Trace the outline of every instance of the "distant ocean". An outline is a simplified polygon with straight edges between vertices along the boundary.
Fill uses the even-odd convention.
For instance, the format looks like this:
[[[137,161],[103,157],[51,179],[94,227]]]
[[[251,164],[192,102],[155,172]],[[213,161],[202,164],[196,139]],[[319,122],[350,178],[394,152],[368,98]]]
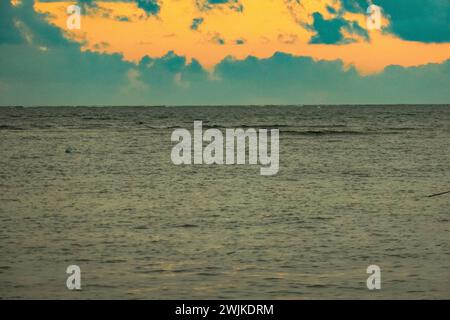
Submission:
[[[429,194],[450,190],[450,105],[397,106],[334,106],[150,107],[74,107],[0,108],[0,298],[161,299],[232,299],[445,298],[450,297],[450,195],[428,198]],[[280,128],[280,172],[274,177],[260,176],[258,166],[174,166],[171,161],[171,133],[176,128],[192,128],[194,120],[202,120],[205,128]],[[66,287],[66,267],[73,264],[81,267],[82,291],[69,291]],[[368,291],[366,268],[370,265],[381,266],[382,290]]]

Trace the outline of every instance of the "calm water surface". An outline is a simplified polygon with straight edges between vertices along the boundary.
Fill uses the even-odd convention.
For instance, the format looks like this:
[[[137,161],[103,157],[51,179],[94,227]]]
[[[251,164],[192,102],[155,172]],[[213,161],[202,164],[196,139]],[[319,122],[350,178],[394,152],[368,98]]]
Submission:
[[[361,298],[450,298],[450,195],[428,198],[429,194],[450,190],[450,105],[439,106],[232,107],[134,108],[0,108],[0,298],[101,298],[159,299],[254,298],[258,299]],[[202,120],[205,127],[248,127],[280,129],[280,173],[273,177],[260,176],[258,166],[174,166],[170,159],[172,130],[178,127],[192,128],[194,120]],[[82,272],[82,292],[67,291],[65,270],[69,264],[80,265]],[[380,265],[382,272],[382,290],[373,293],[366,288],[366,268],[372,264]],[[69,146],[76,152],[65,153]]]

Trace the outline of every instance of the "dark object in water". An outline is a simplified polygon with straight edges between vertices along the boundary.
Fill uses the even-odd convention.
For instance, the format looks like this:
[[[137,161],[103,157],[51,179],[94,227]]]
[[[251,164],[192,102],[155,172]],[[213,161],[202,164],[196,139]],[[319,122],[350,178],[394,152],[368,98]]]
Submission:
[[[76,151],[75,148],[74,148],[70,146],[66,148],[65,153],[70,154],[70,153],[74,153]]]
[[[433,197],[442,195],[450,193],[450,191],[445,191],[447,192],[443,192],[435,194],[430,195],[427,197]]]

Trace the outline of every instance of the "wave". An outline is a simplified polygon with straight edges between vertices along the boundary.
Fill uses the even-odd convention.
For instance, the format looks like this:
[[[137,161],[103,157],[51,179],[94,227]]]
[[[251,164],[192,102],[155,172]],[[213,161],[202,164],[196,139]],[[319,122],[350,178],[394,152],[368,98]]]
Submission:
[[[202,127],[203,130],[214,129],[220,129],[224,130],[227,129],[252,129],[250,128],[257,129],[276,129],[286,127],[291,127],[287,125],[236,125],[238,126],[230,125],[209,125],[203,124]],[[186,124],[170,126],[146,126],[146,128],[158,130],[175,129],[180,129],[184,128],[188,129],[192,128],[192,123],[188,123]],[[144,124],[141,121],[140,125]]]
[[[19,131],[26,130],[25,128],[9,125],[0,125],[0,130],[15,130]]]
[[[314,136],[335,135],[367,135],[371,133],[369,132],[358,131],[346,130],[308,130],[304,131],[286,130],[281,130],[280,133],[283,134],[297,135]]]

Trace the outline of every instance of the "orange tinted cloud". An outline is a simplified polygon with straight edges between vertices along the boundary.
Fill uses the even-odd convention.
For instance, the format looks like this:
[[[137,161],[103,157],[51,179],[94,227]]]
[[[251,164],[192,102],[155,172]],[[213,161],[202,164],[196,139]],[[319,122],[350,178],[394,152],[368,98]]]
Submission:
[[[160,0],[160,12],[156,15],[148,15],[134,3],[98,1],[96,8],[91,8],[82,16],[82,29],[71,31],[66,29],[67,7],[75,2],[35,2],[35,10],[48,15],[47,20],[65,31],[67,37],[82,44],[82,49],[105,53],[121,53],[125,60],[137,62],[144,56],[160,57],[171,51],[188,59],[196,59],[206,68],[211,69],[226,57],[231,56],[236,59],[244,59],[250,55],[260,58],[268,58],[278,51],[299,56],[308,56],[318,60],[342,60],[346,66],[354,65],[361,74],[368,74],[382,71],[387,65],[415,66],[431,63],[440,63],[450,58],[450,44],[431,44],[407,41],[380,31],[370,31],[370,42],[355,34],[344,34],[354,41],[347,44],[310,44],[309,41],[316,32],[305,26],[313,23],[312,13],[320,12],[326,20],[337,16],[326,8],[331,7],[339,11],[341,1],[329,0],[302,0],[301,5],[292,0],[239,0],[245,10],[241,12],[225,4],[217,5],[207,10],[200,8],[195,0]],[[345,13],[344,18],[349,21],[354,21],[365,27],[365,15]],[[201,19],[196,30],[191,28],[194,19]],[[389,24],[388,20],[384,19],[384,25]]]

